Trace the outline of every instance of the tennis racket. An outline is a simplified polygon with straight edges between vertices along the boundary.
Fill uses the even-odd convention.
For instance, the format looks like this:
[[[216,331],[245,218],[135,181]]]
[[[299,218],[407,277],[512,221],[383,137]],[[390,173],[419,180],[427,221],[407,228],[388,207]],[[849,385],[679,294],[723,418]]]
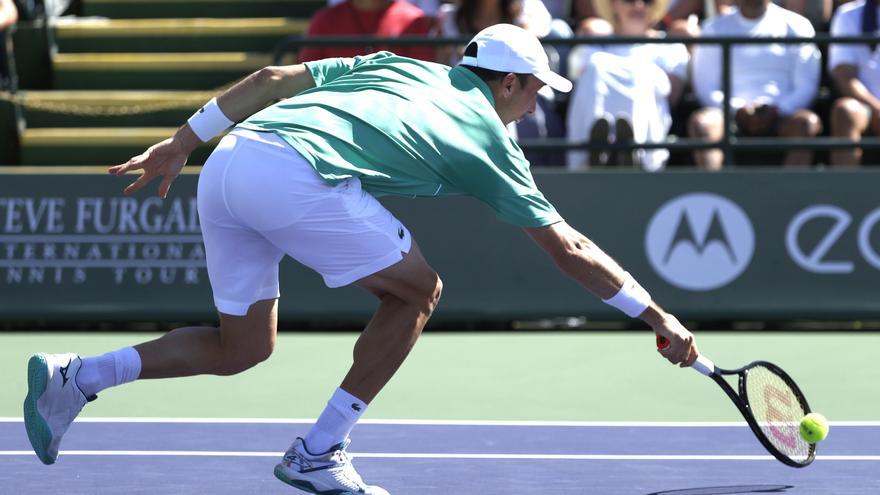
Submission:
[[[709,359],[701,355],[691,366],[698,372],[713,379],[734,403],[761,444],[777,459],[788,466],[801,468],[811,464],[815,457],[816,446],[803,440],[799,433],[799,425],[802,418],[811,411],[806,399],[794,380],[781,368],[769,362],[763,361],[756,361],[737,369],[731,370],[719,368]],[[671,343],[658,334],[657,343],[658,349],[663,349]],[[723,377],[736,376],[738,380],[738,391]]]

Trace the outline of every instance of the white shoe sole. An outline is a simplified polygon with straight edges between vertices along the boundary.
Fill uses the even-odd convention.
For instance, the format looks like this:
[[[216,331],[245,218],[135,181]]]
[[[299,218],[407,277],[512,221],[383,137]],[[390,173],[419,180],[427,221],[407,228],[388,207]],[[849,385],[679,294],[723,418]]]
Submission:
[[[278,464],[274,470],[274,475],[281,481],[291,486],[309,493],[320,495],[325,492],[318,491],[313,484],[306,481],[291,479],[284,471],[282,464]]]
[[[52,464],[57,460],[48,454],[48,449],[52,441],[52,432],[46,421],[39,413],[37,403],[45,392],[48,385],[48,364],[44,353],[32,355],[28,362],[28,390],[23,407],[25,426],[28,438],[35,452],[41,461],[48,466]]]

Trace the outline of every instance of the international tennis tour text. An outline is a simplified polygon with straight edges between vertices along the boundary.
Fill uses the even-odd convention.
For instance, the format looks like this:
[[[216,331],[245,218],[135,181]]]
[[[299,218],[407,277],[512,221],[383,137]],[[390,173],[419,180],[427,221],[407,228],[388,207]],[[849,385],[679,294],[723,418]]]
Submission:
[[[94,270],[110,270],[111,278],[116,284],[133,283],[141,284],[198,284],[204,274],[205,256],[198,220],[195,198],[175,198],[164,201],[156,197],[142,199],[127,197],[110,198],[94,197],[66,198],[54,197],[0,197],[0,267],[4,272],[2,282],[6,284],[39,284],[86,283]]]

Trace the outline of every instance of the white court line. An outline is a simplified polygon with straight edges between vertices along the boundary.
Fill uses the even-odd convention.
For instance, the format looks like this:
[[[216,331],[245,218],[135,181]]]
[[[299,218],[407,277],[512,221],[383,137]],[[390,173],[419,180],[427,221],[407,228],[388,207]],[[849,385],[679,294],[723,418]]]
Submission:
[[[745,421],[729,422],[686,422],[612,421],[529,421],[485,420],[442,420],[400,419],[363,419],[357,424],[390,425],[442,426],[499,426],[574,427],[736,427],[747,427]],[[144,417],[79,417],[74,422],[87,423],[173,423],[196,424],[314,424],[315,418],[178,418]],[[880,421],[831,421],[830,426],[861,426],[876,427],[880,426]],[[23,417],[0,417],[0,423],[23,422]]]
[[[650,461],[776,461],[774,457],[767,455],[640,455],[590,454],[472,454],[450,453],[351,453],[352,457],[361,458],[400,459],[457,459],[480,460],[617,460]],[[247,452],[225,451],[128,451],[106,450],[72,450],[60,452],[64,456],[146,456],[169,457],[281,457],[284,452]],[[828,455],[817,456],[816,460],[827,461],[880,461],[880,455],[855,456],[851,455]],[[33,451],[0,451],[0,456],[34,456]]]

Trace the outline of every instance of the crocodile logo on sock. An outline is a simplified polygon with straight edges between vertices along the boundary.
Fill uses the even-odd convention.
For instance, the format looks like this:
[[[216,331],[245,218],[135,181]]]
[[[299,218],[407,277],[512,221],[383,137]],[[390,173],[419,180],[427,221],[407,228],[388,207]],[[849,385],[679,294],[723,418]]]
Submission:
[[[352,409],[356,411],[360,412],[362,409],[360,405],[356,403],[352,403],[351,406]]]
[[[63,381],[62,383],[62,387],[64,387],[68,381],[68,370],[72,360],[70,360],[66,366],[58,368],[61,375]]]

